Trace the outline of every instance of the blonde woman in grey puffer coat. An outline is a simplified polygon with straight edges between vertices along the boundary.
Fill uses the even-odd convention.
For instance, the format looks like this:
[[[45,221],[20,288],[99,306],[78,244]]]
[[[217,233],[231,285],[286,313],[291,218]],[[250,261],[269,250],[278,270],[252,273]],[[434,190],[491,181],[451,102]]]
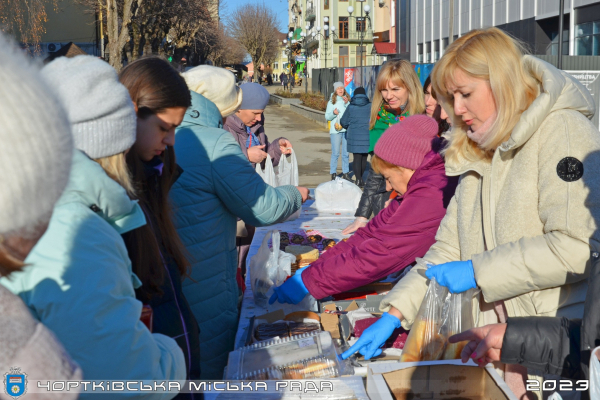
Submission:
[[[73,147],[70,125],[64,112],[42,82],[37,71],[13,45],[0,35],[0,114],[0,141],[3,147],[3,154],[0,158],[0,256],[0,278],[26,267],[23,260],[46,230],[55,203],[67,184],[71,163]],[[60,380],[82,380],[81,370],[72,360],[50,330],[33,318],[30,311],[19,298],[0,285],[0,377],[7,373],[16,375],[0,391],[0,399],[15,399],[5,393],[6,389],[16,396],[21,392],[28,394],[26,398],[45,399],[74,399],[78,397],[78,390],[61,393],[36,393],[37,381]],[[26,374],[27,388],[23,378],[19,374]]]

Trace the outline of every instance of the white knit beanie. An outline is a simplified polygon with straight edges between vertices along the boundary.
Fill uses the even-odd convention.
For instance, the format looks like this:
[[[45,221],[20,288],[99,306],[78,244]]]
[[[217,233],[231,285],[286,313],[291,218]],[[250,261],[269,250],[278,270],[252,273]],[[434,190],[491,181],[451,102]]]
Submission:
[[[242,93],[240,89],[236,84],[234,74],[226,69],[207,65],[200,65],[189,70],[182,74],[190,90],[200,94],[215,104],[223,117],[229,116],[236,112],[242,102]]]
[[[42,75],[61,100],[71,123],[74,137],[75,147],[94,159],[102,158],[118,154],[130,148],[135,143],[137,119],[133,103],[125,86],[120,83],[115,69],[104,61],[92,56],[81,55],[73,58],[61,57],[51,62],[42,69]]]
[[[66,115],[59,102],[44,82],[37,68],[5,37],[0,34],[0,105],[0,141],[3,151],[0,161],[0,229],[0,235],[22,234],[49,220],[53,207],[65,188],[68,181],[73,151],[73,142],[69,123]]]

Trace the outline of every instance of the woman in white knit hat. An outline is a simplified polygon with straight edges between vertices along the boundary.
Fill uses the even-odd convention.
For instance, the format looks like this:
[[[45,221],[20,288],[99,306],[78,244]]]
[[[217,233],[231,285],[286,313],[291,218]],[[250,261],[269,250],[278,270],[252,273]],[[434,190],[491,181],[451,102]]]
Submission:
[[[23,55],[0,35],[0,88],[0,122],[3,127],[0,132],[4,153],[0,160],[0,188],[0,276],[15,276],[24,266],[24,259],[45,231],[54,205],[67,184],[73,147],[69,124],[65,114],[42,81],[37,70],[30,65]],[[28,309],[19,298],[0,285],[0,371],[12,373],[12,367],[20,367],[16,374],[26,373],[31,386],[38,380],[81,380],[81,370],[70,359],[63,347],[49,329],[34,319]],[[25,390],[25,385],[8,383],[6,389],[17,396]],[[59,398],[78,398],[76,391]],[[40,398],[51,398],[55,394],[49,394]]]
[[[181,380],[186,378],[184,355],[174,340],[159,334],[152,334],[140,320],[142,304],[136,299],[134,289],[140,286],[140,281],[132,271],[126,247],[120,235],[144,225],[146,221],[140,206],[128,196],[134,192],[124,156],[136,139],[136,118],[134,106],[125,87],[118,82],[116,71],[105,62],[90,56],[79,56],[74,58],[60,58],[43,67],[42,74],[64,106],[71,124],[75,146],[70,179],[64,193],[56,205],[47,231],[27,259],[25,268],[2,282],[8,289],[21,297],[37,318],[50,328],[64,344],[68,352],[81,367],[85,378],[91,380]],[[144,392],[135,398],[154,399],[170,398],[175,395]],[[94,399],[113,397],[109,395],[94,394]],[[56,153],[55,158],[65,157],[65,153]]]

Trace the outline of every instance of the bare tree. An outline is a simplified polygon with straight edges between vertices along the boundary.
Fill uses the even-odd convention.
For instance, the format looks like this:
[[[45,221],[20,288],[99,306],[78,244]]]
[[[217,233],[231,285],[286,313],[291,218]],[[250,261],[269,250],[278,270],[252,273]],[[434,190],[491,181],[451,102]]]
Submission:
[[[58,9],[57,0],[0,0],[0,31],[1,31],[16,37],[21,42],[33,46],[35,53],[40,51],[39,43],[45,31],[44,25],[47,20],[46,6],[51,6],[54,10]]]
[[[247,4],[237,9],[233,14],[229,22],[229,28],[233,36],[246,50],[250,55],[252,59],[256,70],[260,72],[260,65],[269,63],[276,59],[277,53],[279,48],[278,39],[277,18],[275,14],[263,4]]]
[[[122,66],[122,61],[124,53],[129,61],[134,60],[143,54],[164,54],[191,48],[198,48],[196,40],[202,31],[209,32],[214,36],[216,32],[211,25],[218,15],[218,8],[219,0],[75,0],[79,3],[83,4],[88,12],[103,15],[104,19],[101,23],[106,26],[106,32],[108,39],[107,48],[110,62],[118,71]]]
[[[210,50],[209,57],[216,66],[223,66],[237,64],[241,63],[247,54],[245,48],[234,38],[230,35],[226,27],[221,25],[217,31],[217,40],[214,46]]]

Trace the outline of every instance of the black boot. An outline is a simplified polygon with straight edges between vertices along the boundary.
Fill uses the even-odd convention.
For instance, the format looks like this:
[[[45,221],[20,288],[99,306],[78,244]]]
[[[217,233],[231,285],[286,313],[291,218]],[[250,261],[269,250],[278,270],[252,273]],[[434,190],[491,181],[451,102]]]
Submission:
[[[342,176],[342,178],[351,182],[352,182],[351,178],[348,175],[348,173],[343,173]]]
[[[332,176],[331,177],[332,179],[330,180],[335,180],[337,176],[337,175],[338,174],[334,173],[330,175]]]
[[[356,183],[359,188],[363,189],[365,184],[364,183],[362,179],[357,179],[357,183]]]

